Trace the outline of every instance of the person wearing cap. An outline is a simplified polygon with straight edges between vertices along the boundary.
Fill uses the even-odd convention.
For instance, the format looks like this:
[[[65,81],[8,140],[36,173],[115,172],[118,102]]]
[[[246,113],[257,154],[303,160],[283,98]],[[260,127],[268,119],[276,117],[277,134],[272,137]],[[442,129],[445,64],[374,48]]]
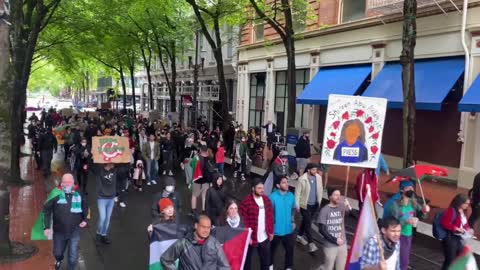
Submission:
[[[159,210],[159,215],[153,218],[152,224],[151,224],[147,227],[147,231],[150,235],[153,231],[153,225],[164,223],[174,223],[178,220],[176,220],[177,216],[175,209],[174,204],[169,198],[161,198],[156,204],[156,206]]]
[[[289,155],[287,151],[283,150],[275,160],[272,165],[272,170],[274,179],[274,182],[279,182],[280,179],[288,176],[289,172],[288,155]]]
[[[310,133],[309,131],[305,131],[301,137],[300,137],[295,146],[295,150],[297,165],[297,171],[299,175],[303,175],[304,172],[307,165],[310,161],[311,154],[310,143],[310,138],[309,140]]]
[[[164,189],[161,191],[153,195],[153,200],[151,208],[151,212],[152,218],[156,218],[160,217],[162,212],[159,205],[159,201],[163,199],[167,198],[172,201],[176,212],[178,217],[181,210],[181,200],[179,192],[175,191],[175,187],[176,185],[174,177],[166,176],[164,182]]]
[[[318,169],[318,165],[313,163],[309,163],[306,168],[306,172],[298,178],[297,185],[295,189],[295,198],[297,210],[302,215],[302,221],[298,232],[297,241],[304,245],[309,245],[309,252],[314,252],[318,249],[313,240],[311,232],[312,220],[313,216],[316,212],[321,203],[323,195],[323,186],[321,173]]]
[[[400,239],[400,270],[407,270],[409,265],[409,261],[414,227],[416,227],[418,220],[426,218],[431,209],[427,204],[423,205],[418,202],[414,190],[413,182],[408,180],[404,181],[401,181],[401,192],[400,198],[392,202],[389,206],[389,215],[398,219],[402,227]]]
[[[240,205],[240,214],[244,222],[245,228],[251,228],[252,232],[244,269],[248,270],[252,269],[252,254],[255,249],[257,251],[260,259],[260,268],[255,268],[253,269],[268,270],[271,263],[270,244],[274,237],[273,220],[273,210],[271,201],[264,193],[264,187],[262,179],[257,178],[253,180],[252,193],[246,196]]]
[[[295,239],[294,233],[295,225],[295,214],[296,206],[295,197],[292,192],[289,191],[288,179],[284,176],[280,181],[275,183],[276,189],[269,197],[271,201],[274,215],[274,237],[271,243],[271,257],[275,258],[275,252],[279,244],[282,244],[285,251],[285,263],[283,269],[289,270],[293,270]],[[273,258],[270,266],[273,267]]]
[[[207,190],[205,204],[205,209],[206,213],[210,218],[212,220],[212,224],[215,225],[218,223],[218,220],[225,206],[227,199],[227,195],[223,183],[223,176],[217,172],[213,177],[214,181],[212,183],[211,187]]]

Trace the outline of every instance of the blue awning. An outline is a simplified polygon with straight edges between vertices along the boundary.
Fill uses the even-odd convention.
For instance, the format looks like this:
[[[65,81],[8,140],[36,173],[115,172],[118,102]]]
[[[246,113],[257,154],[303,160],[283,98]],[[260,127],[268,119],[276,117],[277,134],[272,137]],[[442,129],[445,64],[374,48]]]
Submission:
[[[459,103],[458,108],[459,111],[464,112],[480,112],[480,76],[479,74],[473,83],[463,97]]]
[[[422,110],[441,110],[442,103],[449,93],[464,71],[464,57],[455,57],[453,58],[439,58],[424,60],[417,60],[415,63],[415,82],[416,108]],[[362,96],[375,97],[387,98],[389,108],[402,108],[403,104],[403,95],[401,74],[402,68],[399,62],[387,63],[384,67],[371,83]]]
[[[326,105],[328,102],[328,98],[330,94],[354,95],[359,89],[362,84],[371,73],[371,64],[366,65],[344,66],[327,67],[321,68],[310,83],[306,86],[304,90],[297,98],[297,104],[309,104]]]

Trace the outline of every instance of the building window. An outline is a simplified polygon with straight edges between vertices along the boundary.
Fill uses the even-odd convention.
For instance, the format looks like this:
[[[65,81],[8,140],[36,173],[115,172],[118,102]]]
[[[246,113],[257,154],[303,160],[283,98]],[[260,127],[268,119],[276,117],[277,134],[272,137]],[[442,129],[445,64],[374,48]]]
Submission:
[[[233,56],[233,45],[234,47],[233,40],[233,36],[234,38],[233,31],[233,27],[229,26],[227,28],[227,39],[228,37],[227,44],[227,59],[231,59]]]
[[[274,109],[276,116],[276,122],[278,130],[283,133],[285,132],[286,123],[286,119],[288,114],[288,96],[287,73],[286,71],[276,71],[275,88],[275,102]],[[300,69],[296,71],[296,97],[300,94],[309,82],[309,69]],[[307,126],[309,121],[308,106],[297,104],[296,107],[295,122],[299,127],[303,127]]]
[[[258,127],[263,125],[264,104],[265,92],[265,81],[266,73],[251,73],[250,76],[250,91],[249,114],[249,126]]]
[[[342,22],[348,22],[357,20],[362,19],[366,17],[366,0],[344,0],[342,6]]]
[[[254,25],[254,41],[260,41],[264,40],[264,26],[263,22],[256,22]]]

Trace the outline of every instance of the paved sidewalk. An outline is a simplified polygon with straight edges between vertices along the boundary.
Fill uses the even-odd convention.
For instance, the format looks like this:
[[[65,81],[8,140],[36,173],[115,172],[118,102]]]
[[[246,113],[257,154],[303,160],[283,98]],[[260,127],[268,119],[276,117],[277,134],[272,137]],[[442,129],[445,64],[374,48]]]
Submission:
[[[52,241],[30,241],[30,235],[31,229],[39,212],[41,211],[46,197],[45,180],[40,171],[35,171],[35,165],[32,161],[31,156],[21,158],[22,178],[33,184],[22,187],[12,187],[10,191],[10,236],[11,240],[35,245],[38,249],[38,253],[31,258],[24,261],[0,266],[0,270],[48,270],[53,269],[53,265],[54,259],[52,255],[52,249],[53,245]],[[53,176],[55,178],[55,171]]]

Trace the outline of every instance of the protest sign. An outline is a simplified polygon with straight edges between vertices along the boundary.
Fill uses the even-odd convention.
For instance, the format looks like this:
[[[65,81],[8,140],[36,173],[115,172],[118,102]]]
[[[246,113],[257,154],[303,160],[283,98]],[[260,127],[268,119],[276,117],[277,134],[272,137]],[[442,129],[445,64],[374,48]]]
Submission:
[[[127,137],[109,136],[104,136],[100,137],[92,137],[92,152],[94,163],[129,163],[131,156],[128,139]]]
[[[321,163],[326,164],[340,165],[369,168],[376,168],[378,163],[380,153],[387,103],[387,99],[356,96],[330,95],[327,110]]]

